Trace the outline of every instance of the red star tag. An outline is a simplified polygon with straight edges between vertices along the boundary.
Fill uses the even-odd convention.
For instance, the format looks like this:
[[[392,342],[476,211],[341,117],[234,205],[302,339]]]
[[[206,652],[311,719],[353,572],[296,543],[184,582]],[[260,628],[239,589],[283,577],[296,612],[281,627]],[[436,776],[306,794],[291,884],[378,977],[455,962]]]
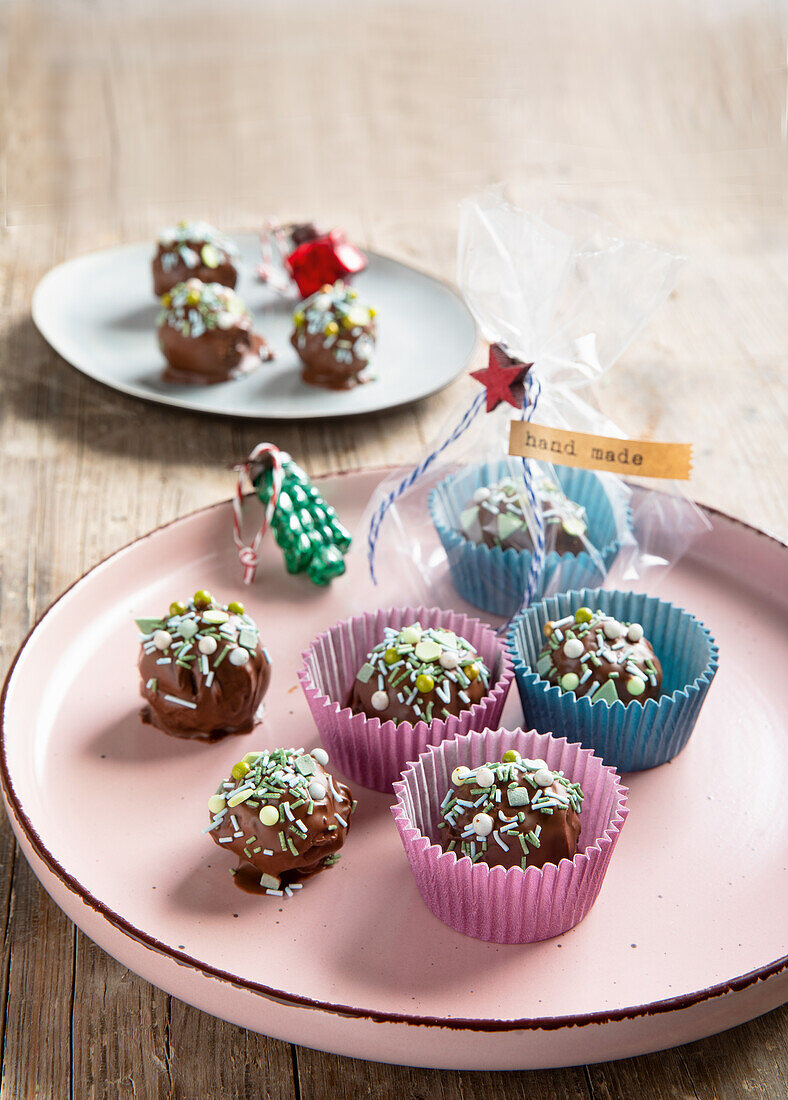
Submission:
[[[528,371],[533,364],[527,364],[508,355],[501,343],[490,345],[488,367],[471,373],[472,377],[484,385],[486,389],[486,409],[488,413],[495,409],[504,400],[516,409],[521,409],[524,403],[525,389],[524,381]]]

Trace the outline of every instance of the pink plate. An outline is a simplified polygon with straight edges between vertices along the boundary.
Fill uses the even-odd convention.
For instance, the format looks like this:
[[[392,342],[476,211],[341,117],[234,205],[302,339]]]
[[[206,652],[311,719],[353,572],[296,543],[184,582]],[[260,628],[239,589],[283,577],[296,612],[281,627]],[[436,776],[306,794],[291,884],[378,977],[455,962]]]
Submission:
[[[434,918],[421,901],[390,813],[390,796],[355,789],[361,802],[341,862],[287,901],[243,894],[227,875],[231,860],[202,835],[208,795],[239,756],[253,747],[316,744],[315,730],[296,678],[300,654],[314,634],[361,607],[403,602],[397,591],[371,589],[359,554],[346,577],[324,591],[285,575],[278,550],[267,544],[256,584],[244,594],[230,537],[230,505],[225,503],[186,517],[128,546],[90,572],[56,602],[26,641],[9,674],[3,699],[1,773],[6,805],[20,845],[47,891],[83,931],[126,966],[188,1003],[246,1027],[294,1042],[357,1057],[437,1067],[502,1069],[547,1067],[620,1058],[687,1042],[745,1021],[788,1000],[788,961],[785,942],[788,755],[785,737],[785,547],[741,524],[713,512],[714,529],[670,575],[661,594],[703,618],[720,646],[720,668],[689,746],[672,763],[631,777],[630,814],[598,900],[584,922],[560,938],[530,945],[502,946],[465,938]],[[133,616],[152,613],[201,586],[228,600],[241,595],[272,652],[275,670],[265,722],[253,736],[209,745],[173,740],[140,722]],[[352,527],[381,473],[361,472],[325,480],[322,488]],[[516,726],[522,718],[514,691],[504,716]]]

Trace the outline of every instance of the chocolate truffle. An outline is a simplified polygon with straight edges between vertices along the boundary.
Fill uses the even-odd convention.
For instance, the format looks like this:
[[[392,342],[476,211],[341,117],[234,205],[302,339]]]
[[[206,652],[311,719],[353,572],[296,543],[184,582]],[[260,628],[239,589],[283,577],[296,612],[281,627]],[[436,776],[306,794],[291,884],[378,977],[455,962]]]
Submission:
[[[290,340],[303,363],[302,378],[307,383],[334,389],[350,389],[361,381],[360,374],[368,366],[374,351],[376,335],[375,310],[360,301],[355,291],[340,281],[332,285],[326,284],[321,290],[304,300],[294,315],[295,329]]]
[[[160,297],[180,283],[194,277],[204,282],[212,282],[234,288],[237,281],[236,263],[238,254],[235,244],[207,223],[180,221],[177,226],[166,229],[159,235],[157,252],[153,261],[154,292]]]
[[[251,318],[233,290],[216,283],[203,283],[196,279],[189,279],[161,297],[162,309],[157,321],[159,345],[168,363],[164,376],[165,380],[178,383],[211,384],[223,382],[254,369],[263,360],[271,360],[273,356],[263,338],[253,332]]]
[[[301,887],[295,880],[310,876],[336,863],[350,826],[350,820],[356,804],[348,787],[337,781],[325,769],[329,755],[320,747],[307,753],[302,749],[275,749],[249,753],[233,766],[231,775],[208,800],[210,823],[207,829],[217,844],[235,853],[239,860],[238,869],[231,871],[238,885],[248,888],[253,882],[270,894],[291,896],[293,890]]]
[[[577,697],[588,696],[592,703],[604,701],[610,704],[616,701],[645,703],[647,699],[659,699],[663,670],[639,623],[623,623],[603,612],[581,607],[574,614],[560,620],[546,623],[544,630],[547,641],[537,660],[536,671],[540,677],[559,687],[562,693],[573,692]]]
[[[512,868],[541,867],[575,857],[581,827],[579,819],[583,798],[581,787],[548,767],[544,761],[523,758],[514,750],[507,750],[501,762],[491,762],[472,769],[459,765],[452,774],[452,783],[441,805],[442,847],[462,858],[467,856],[475,863]]]
[[[517,551],[533,551],[533,543],[527,517],[532,513],[523,480],[507,477],[490,486],[479,488],[467,503],[460,517],[461,531],[465,538],[474,543],[504,549],[511,548]],[[545,525],[545,543],[547,551],[578,554],[587,547],[587,520],[584,508],[568,498],[556,481],[551,476],[541,475],[534,478],[533,485]]]
[[[141,632],[139,666],[142,681],[141,693],[147,704],[142,711],[143,720],[176,737],[215,741],[231,734],[249,733],[259,720],[262,700],[270,682],[271,662],[268,652],[260,643],[258,628],[238,601],[225,606],[214,601],[210,593],[200,590],[189,603],[174,602],[163,617],[135,620]]]
[[[455,634],[440,628],[422,628],[418,622],[402,629],[386,628],[384,639],[368,655],[353,683],[348,704],[353,712],[393,723],[427,721],[455,716],[482,700],[489,690],[491,678],[489,670],[472,645]]]

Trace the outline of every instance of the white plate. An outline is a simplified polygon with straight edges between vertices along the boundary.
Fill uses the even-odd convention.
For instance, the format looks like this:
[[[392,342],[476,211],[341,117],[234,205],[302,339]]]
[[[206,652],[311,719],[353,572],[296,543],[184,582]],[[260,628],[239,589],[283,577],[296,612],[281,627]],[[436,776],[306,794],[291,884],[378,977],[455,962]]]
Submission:
[[[137,244],[107,249],[70,260],[50,270],[36,287],[32,305],[33,320],[44,337],[61,356],[86,375],[124,393],[155,402],[218,415],[287,420],[363,414],[389,409],[427,397],[449,384],[468,366],[476,345],[476,325],[462,300],[450,287],[436,279],[389,258],[368,252],[369,266],[354,282],[360,294],[378,309],[378,342],[372,368],[377,379],[348,392],[335,392],[302,383],[299,359],[289,343],[292,313],[297,303],[278,297],[258,279],[254,271],[259,258],[259,241],[254,233],[235,237],[241,253],[238,293],[254,317],[257,328],[273,347],[277,358],[246,377],[207,387],[172,385],[161,380],[163,362],[154,329],[158,306],[153,294],[151,271],[153,244]]]

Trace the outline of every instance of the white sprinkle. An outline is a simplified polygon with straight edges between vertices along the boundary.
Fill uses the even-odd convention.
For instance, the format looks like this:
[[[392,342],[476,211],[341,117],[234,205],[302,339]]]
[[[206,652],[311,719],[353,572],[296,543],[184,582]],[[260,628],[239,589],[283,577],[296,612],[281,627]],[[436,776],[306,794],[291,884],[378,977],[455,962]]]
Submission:
[[[498,831],[497,830],[493,832],[493,836],[496,841],[499,845],[505,852],[509,852],[509,846],[505,844],[502,840]]]
[[[233,838],[231,837],[222,837],[224,838],[219,838],[219,843],[222,844],[230,843],[231,842]]]
[[[345,819],[338,814],[335,813],[335,819],[342,827],[347,828],[347,823]]]
[[[451,701],[451,693],[449,688],[437,685],[435,689],[435,694],[447,705],[449,705]]]
[[[196,709],[197,704],[168,694],[164,695],[164,699],[173,703],[192,709]]]
[[[471,828],[473,833],[480,837],[487,837],[493,830],[494,826],[494,822],[492,817],[486,813],[480,811],[473,819],[471,823]]]
[[[333,777],[328,773],[326,773],[326,779],[330,788],[332,794],[335,800],[339,802],[343,802],[343,797],[338,791],[335,786],[333,781]]]
[[[380,690],[373,693],[370,700],[371,705],[374,710],[381,712],[387,708],[389,704],[389,697],[386,691]],[[415,697],[416,692],[414,692]]]
[[[157,660],[156,664],[161,665],[167,665],[171,663],[171,658],[161,658]]]

